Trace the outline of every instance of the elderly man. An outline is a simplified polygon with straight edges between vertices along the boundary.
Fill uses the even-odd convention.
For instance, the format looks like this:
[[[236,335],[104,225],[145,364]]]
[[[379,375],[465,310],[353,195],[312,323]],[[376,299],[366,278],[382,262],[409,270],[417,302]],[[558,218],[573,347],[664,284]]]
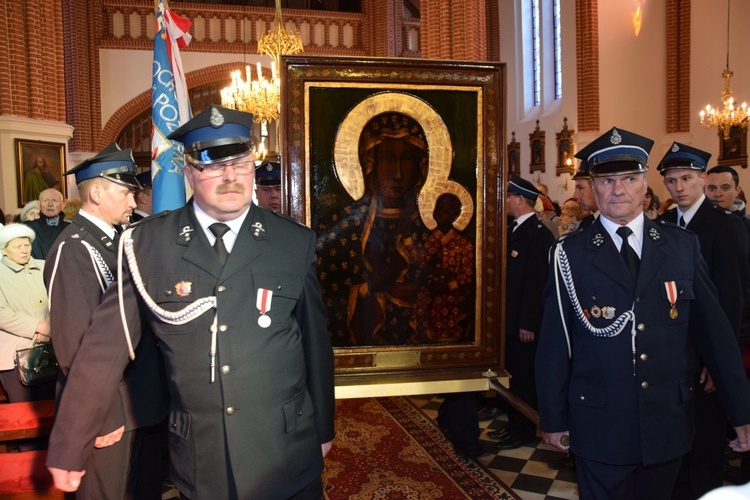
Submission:
[[[323,459],[330,448],[334,432],[333,354],[325,321],[325,309],[316,275],[315,236],[311,230],[275,212],[258,209],[252,202],[254,171],[250,114],[212,105],[169,136],[185,144],[186,158],[185,175],[194,192],[192,200],[181,209],[152,216],[122,234],[124,255],[129,265],[121,269],[121,287],[111,286],[93,318],[82,344],[57,413],[68,425],[57,424],[52,432],[47,463],[59,489],[75,491],[95,431],[87,420],[71,421],[66,417],[82,410],[97,418],[105,413],[128,357],[128,346],[143,343],[141,321],[144,317],[158,338],[170,394],[169,435],[171,477],[184,499],[322,498]]]
[[[60,367],[58,398],[66,399],[71,367],[96,309],[101,301],[105,290],[117,276],[117,258],[116,249],[119,229],[134,207],[134,192],[139,186],[130,149],[120,150],[113,144],[96,156],[81,163],[64,174],[75,176],[82,203],[81,209],[59,238],[51,250],[45,266],[45,280],[50,296],[50,314],[55,348]],[[152,335],[147,335],[139,346],[137,359],[129,365],[125,376],[120,372],[115,384],[117,396],[108,399],[107,411],[96,418],[81,405],[74,405],[70,413],[57,415],[56,424],[63,428],[71,422],[85,420],[97,436],[94,450],[81,465],[86,471],[78,493],[79,498],[108,498],[159,499],[161,493],[158,424],[164,420],[167,412],[164,385],[156,360],[159,355]],[[98,330],[88,335],[99,335]]]
[[[34,231],[36,236],[32,245],[32,257],[37,259],[44,260],[56,239],[69,223],[65,218],[65,214],[63,213],[64,201],[62,193],[56,189],[50,188],[42,191],[39,196],[40,218],[25,223]]]
[[[615,127],[580,151],[587,159],[600,216],[589,228],[563,237],[553,250],[536,362],[540,421],[545,441],[563,451],[569,447],[575,453],[580,497],[584,499],[615,498],[619,499],[670,498],[683,455],[689,451],[693,433],[694,397],[701,368],[699,354],[707,362],[738,437],[731,444],[736,451],[750,450],[750,388],[730,323],[719,307],[714,286],[709,279],[696,236],[667,222],[653,223],[643,215],[648,154],[654,141]]]

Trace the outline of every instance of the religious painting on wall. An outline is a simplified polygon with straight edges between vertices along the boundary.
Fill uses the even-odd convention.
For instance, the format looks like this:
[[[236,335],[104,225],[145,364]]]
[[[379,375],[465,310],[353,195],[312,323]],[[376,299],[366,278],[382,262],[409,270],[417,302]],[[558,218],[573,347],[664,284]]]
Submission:
[[[743,168],[747,168],[748,163],[747,142],[747,126],[732,126],[727,137],[724,136],[723,132],[719,129],[720,149],[719,157],[717,161],[718,165],[739,167]]]
[[[285,212],[317,232],[318,275],[328,313],[328,326],[335,352],[337,373],[423,372],[437,368],[466,369],[478,374],[478,368],[500,368],[501,304],[503,205],[498,187],[503,185],[503,91],[504,65],[484,63],[451,65],[442,62],[293,56],[283,58],[282,91],[285,107],[282,111],[282,163]]]
[[[63,176],[65,169],[65,144],[32,140],[16,139],[17,188],[18,196],[18,207],[22,208],[28,201],[38,200],[40,193],[46,189],[53,188],[62,192],[64,197],[66,193],[66,188]]]
[[[520,162],[520,143],[516,140],[515,133],[516,132],[512,132],[512,136],[511,141],[507,146],[508,170],[509,176],[515,175],[519,176],[521,175]]]
[[[556,175],[558,176],[564,173],[574,174],[576,169],[575,168],[574,157],[575,151],[572,136],[576,131],[568,128],[567,117],[565,117],[563,128],[559,133],[556,133],[557,158]]]
[[[546,132],[541,130],[539,126],[539,120],[537,120],[535,130],[529,134],[530,146],[530,173],[533,173],[537,171],[545,172],[545,154]]]

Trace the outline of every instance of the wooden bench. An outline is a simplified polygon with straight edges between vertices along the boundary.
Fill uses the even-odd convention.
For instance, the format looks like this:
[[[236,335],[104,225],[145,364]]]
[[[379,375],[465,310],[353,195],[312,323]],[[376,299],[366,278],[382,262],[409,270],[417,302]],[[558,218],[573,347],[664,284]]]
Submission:
[[[7,452],[8,444],[13,441],[49,435],[53,424],[55,404],[53,400],[0,404],[0,498],[21,500],[40,499],[64,499],[64,492],[54,489],[51,475],[45,466],[47,450],[17,452]]]

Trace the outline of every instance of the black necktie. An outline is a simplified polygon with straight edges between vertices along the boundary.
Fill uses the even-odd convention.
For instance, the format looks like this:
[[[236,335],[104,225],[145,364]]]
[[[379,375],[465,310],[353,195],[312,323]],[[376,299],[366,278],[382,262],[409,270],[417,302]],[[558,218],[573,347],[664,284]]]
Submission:
[[[510,226],[508,228],[508,232],[509,234],[513,232],[514,232],[515,228],[518,227],[518,223],[515,219]]]
[[[684,229],[686,226],[685,221],[683,216],[679,216],[679,218],[678,222],[679,226],[683,227]]]
[[[628,226],[623,226],[618,228],[616,232],[622,239],[622,245],[620,249],[620,253],[624,260],[635,281],[637,278],[639,267],[639,259],[634,249],[629,245],[628,238],[633,232]]]
[[[209,226],[209,230],[213,233],[216,238],[216,240],[213,247],[216,252],[222,266],[225,264],[229,254],[223,240],[223,235],[230,230],[229,226],[223,223],[215,223]]]

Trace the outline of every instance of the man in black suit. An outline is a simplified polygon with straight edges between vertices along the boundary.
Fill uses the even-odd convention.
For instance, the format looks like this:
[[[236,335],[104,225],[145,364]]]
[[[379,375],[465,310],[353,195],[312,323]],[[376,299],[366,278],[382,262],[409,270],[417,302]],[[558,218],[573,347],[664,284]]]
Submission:
[[[615,127],[582,150],[589,163],[592,184],[601,216],[587,229],[562,237],[552,252],[550,276],[545,292],[544,311],[536,361],[540,422],[546,442],[564,451],[569,447],[576,454],[579,494],[582,499],[607,498],[669,498],[684,454],[689,451],[693,434],[694,396],[701,367],[699,353],[707,363],[738,436],[730,445],[737,451],[750,450],[750,390],[732,328],[720,307],[695,235],[665,221],[651,222],[643,214],[648,154],[654,141]]]
[[[60,368],[58,383],[58,400],[66,398],[71,369],[95,310],[101,302],[104,292],[117,276],[116,242],[119,235],[116,229],[125,222],[134,206],[134,192],[139,186],[130,149],[120,150],[113,144],[98,155],[79,164],[64,175],[74,174],[82,202],[81,210],[61,234],[50,251],[44,273],[50,297],[50,315],[56,353]],[[122,369],[113,381],[117,394],[101,407],[106,411],[95,416],[74,405],[71,412],[57,415],[56,425],[63,427],[74,421],[86,421],[95,438],[94,451],[76,465],[86,471],[77,494],[79,498],[112,498],[157,499],[161,496],[158,425],[165,418],[167,411],[165,389],[156,359],[158,354],[153,337],[146,336],[139,346],[137,360],[129,365],[124,378]],[[87,334],[98,336],[104,332],[92,331]],[[94,394],[89,397],[95,399],[100,395]]]
[[[573,198],[583,209],[592,212],[580,221],[578,227],[580,229],[584,229],[590,226],[595,221],[599,214],[596,200],[593,193],[589,172],[588,163],[585,158],[580,158],[580,152],[575,156],[581,159],[579,167],[573,177],[575,188]]]
[[[92,415],[101,415],[128,357],[128,345],[142,343],[141,318],[145,319],[158,338],[170,394],[169,433],[171,478],[185,499],[321,498],[323,459],[330,449],[334,431],[333,354],[325,321],[325,310],[316,273],[315,234],[308,228],[280,214],[257,207],[252,202],[254,169],[250,114],[211,105],[169,136],[185,144],[186,159],[185,174],[195,194],[185,207],[148,218],[122,233],[123,249],[129,265],[123,267],[117,287],[109,288],[88,329],[103,333],[95,338],[86,335],[69,377],[68,390],[60,404],[57,419],[75,412],[76,405]],[[86,421],[53,427],[47,463],[59,488],[73,491],[81,474],[79,465],[88,452],[92,431]],[[121,313],[127,321],[128,331],[120,321]]]
[[[680,143],[674,142],[658,166],[666,187],[678,206],[663,214],[660,218],[683,226],[698,236],[701,253],[707,265],[709,277],[716,287],[721,307],[730,322],[737,339],[740,335],[750,270],[748,234],[741,220],[720,206],[716,206],[703,192],[707,178],[706,170],[711,154]],[[717,396],[712,393],[713,385],[705,372],[700,379],[701,388],[696,394],[696,431],[691,452],[685,457],[675,491],[676,498],[698,498],[708,491],[723,485],[723,458],[726,434],[725,416]]]
[[[518,176],[513,176],[508,183],[506,202],[506,213],[515,218],[508,228],[506,270],[506,347],[505,366],[512,378],[510,387],[512,392],[533,408],[537,408],[537,402],[534,371],[534,361],[542,312],[542,295],[548,276],[547,266],[549,250],[555,239],[551,231],[537,219],[534,206],[540,193],[532,183]],[[501,438],[497,445],[498,449],[513,449],[530,443],[535,439],[537,422],[532,422],[512,406],[508,411],[508,427],[489,436]]]

